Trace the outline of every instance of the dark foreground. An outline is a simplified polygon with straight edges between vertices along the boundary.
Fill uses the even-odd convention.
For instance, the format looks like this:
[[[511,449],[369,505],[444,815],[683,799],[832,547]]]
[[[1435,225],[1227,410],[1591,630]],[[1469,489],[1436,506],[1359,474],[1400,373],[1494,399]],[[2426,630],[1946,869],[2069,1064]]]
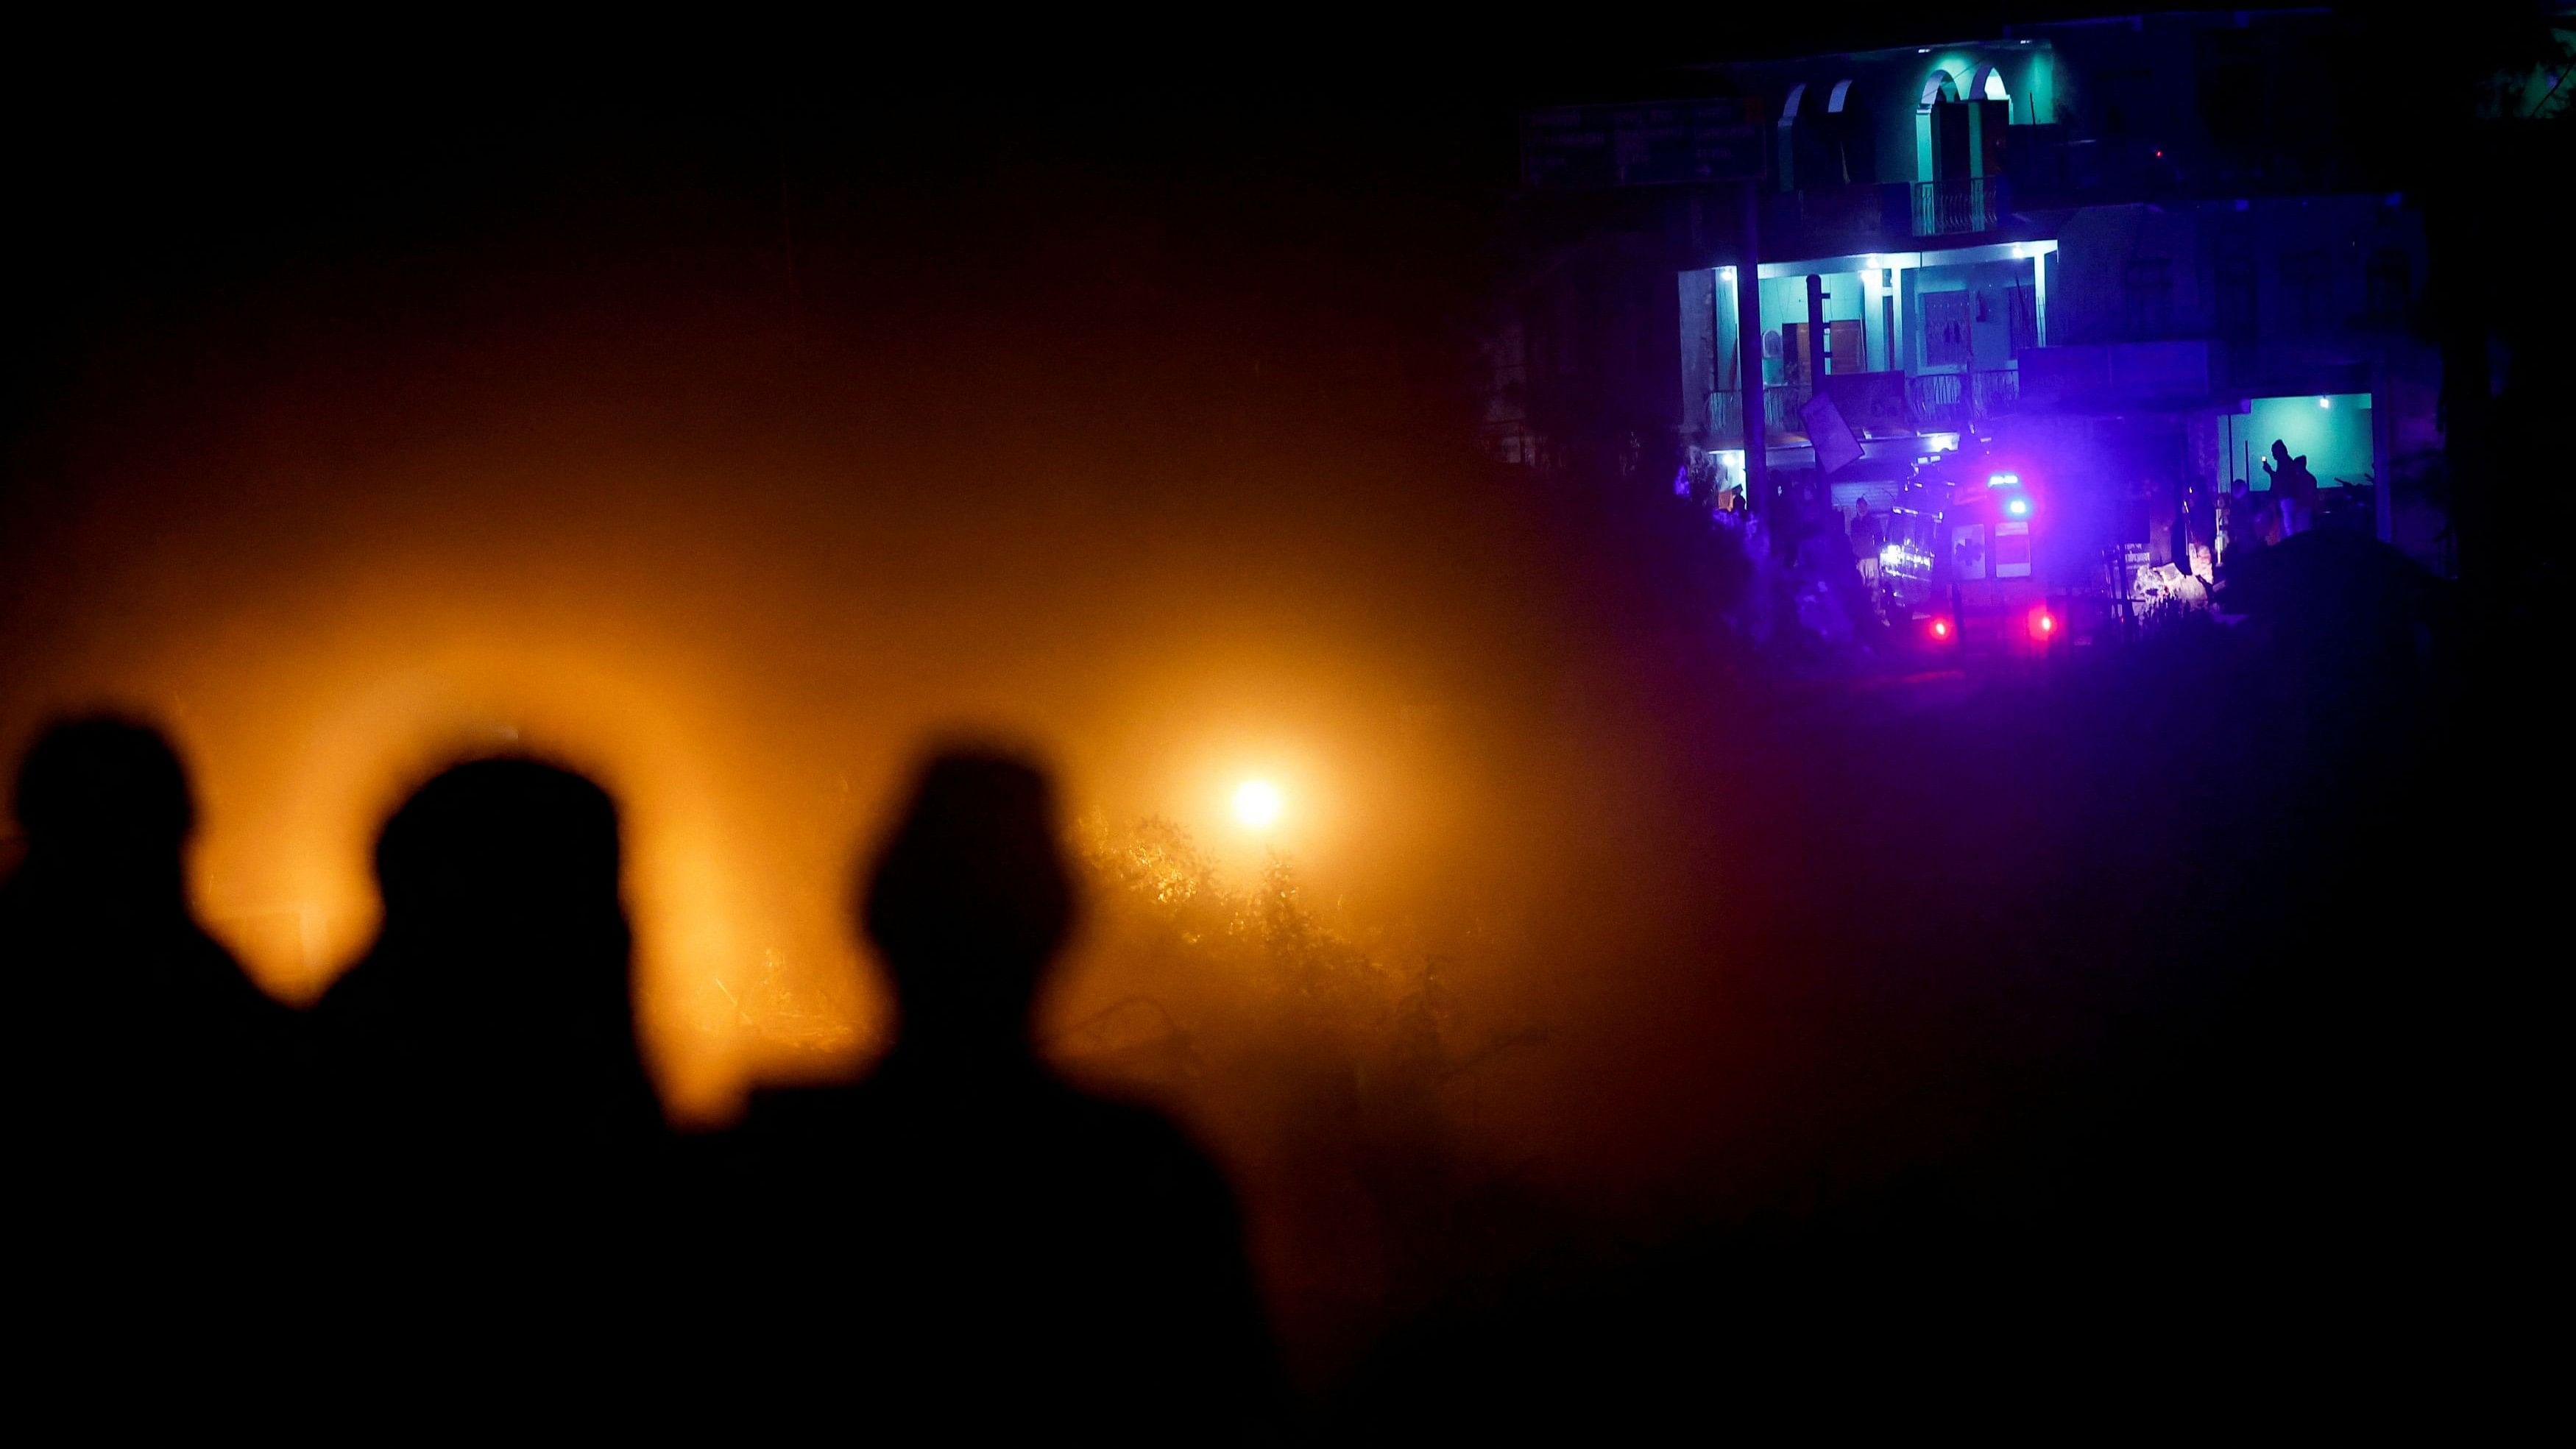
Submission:
[[[1419,1270],[1357,1363],[1296,1390],[1263,1320],[1230,1189],[1205,1156],[1163,1118],[1061,1081],[1028,1048],[1028,1018],[1076,899],[1042,778],[1010,760],[969,753],[932,766],[877,860],[862,924],[888,965],[904,1022],[895,1049],[857,1082],[761,1097],[734,1133],[683,1142],[662,1127],[632,1039],[615,806],[586,780],[532,761],[469,763],[425,786],[381,837],[385,936],[309,1017],[270,1005],[189,919],[177,864],[190,822],[180,767],[145,730],[75,724],[28,758],[16,803],[29,847],[0,904],[14,1008],[19,1331],[58,1391],[165,1428],[300,1419],[371,1434],[456,1419],[782,1432],[814,1416],[915,1438],[991,1432],[1180,1441],[1810,1431],[1958,1423],[2084,1433],[2151,1423],[2472,1423],[2522,1362],[2494,1302],[2524,1277],[2542,1068],[2525,1000],[2556,800],[2539,739],[2443,592],[2369,544],[2315,535],[2243,586],[2244,626],[2173,630],[2095,669],[2014,681],[1907,711],[1801,695],[1721,751],[1675,750],[1664,819],[1634,829],[1686,853],[1696,830],[1762,841],[1708,900],[1637,892],[1678,962],[1640,976],[1601,1078],[1605,1154],[1630,1132],[1706,1139],[1657,1206],[1578,1221],[1493,1183],[1390,1210]],[[1706,718],[1679,695],[1663,702],[1680,737]]]

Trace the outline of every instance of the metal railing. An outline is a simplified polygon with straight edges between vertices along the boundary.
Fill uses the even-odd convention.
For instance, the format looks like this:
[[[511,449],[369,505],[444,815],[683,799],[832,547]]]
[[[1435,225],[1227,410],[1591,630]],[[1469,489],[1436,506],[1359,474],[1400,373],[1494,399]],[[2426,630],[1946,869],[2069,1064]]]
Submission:
[[[1804,439],[1807,433],[1807,425],[1799,410],[1812,396],[1811,386],[1801,383],[1767,385],[1763,393],[1764,409],[1767,432],[1773,438],[1788,436]]]
[[[2009,414],[2017,410],[2019,399],[2019,373],[2017,368],[1975,371],[1970,374],[1972,415],[1978,421]]]
[[[1914,185],[1913,232],[1917,237],[1981,232],[1996,228],[2007,213],[2004,177],[1949,177]]]
[[[1798,410],[1812,395],[1812,389],[1803,384],[1769,384],[1762,390],[1766,440],[1775,445],[1785,440],[1804,440],[1806,425]],[[1737,391],[1721,391],[1708,394],[1708,426],[1712,446],[1744,447],[1743,394]]]
[[[1952,431],[1981,424],[2017,411],[2020,398],[2020,375],[2017,367],[1914,375],[1905,379],[1906,403],[1917,431]],[[1799,409],[1813,396],[1813,388],[1803,383],[1768,384],[1762,394],[1767,439],[1773,445],[1806,439],[1807,427]],[[1707,410],[1710,447],[1744,446],[1742,394],[1733,390],[1708,393]],[[1839,398],[1852,424],[1874,436],[1901,434],[1906,429],[1900,414],[1889,425],[1865,426],[1852,398]]]
[[[1948,431],[1974,425],[2017,410],[2019,398],[2019,374],[2017,369],[1994,369],[1977,371],[1921,374],[1907,379],[1908,402],[1921,428]]]
[[[1714,446],[1732,445],[1741,446],[1743,435],[1742,393],[1736,391],[1711,392],[1708,397],[1708,430]]]

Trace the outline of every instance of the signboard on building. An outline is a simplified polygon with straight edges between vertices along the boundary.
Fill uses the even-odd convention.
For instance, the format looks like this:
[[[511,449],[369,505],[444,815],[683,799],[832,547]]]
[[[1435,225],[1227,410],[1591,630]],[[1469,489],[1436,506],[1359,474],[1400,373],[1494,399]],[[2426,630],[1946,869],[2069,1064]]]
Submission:
[[[1921,431],[1910,405],[1906,389],[1907,375],[1900,371],[1829,373],[1824,380],[1825,390],[1848,423],[1865,438],[1910,437]],[[1835,356],[1861,356],[1861,349],[1856,345],[1847,353],[1838,350]]]
[[[1731,99],[1655,101],[1553,108],[1528,113],[1523,126],[1524,183],[1534,188],[1561,190],[1734,181],[1759,177],[1765,159],[1758,122],[1748,101]]]
[[[1863,456],[1862,445],[1829,392],[1817,392],[1799,410],[1814,449],[1816,463],[1821,475],[1828,476]]]

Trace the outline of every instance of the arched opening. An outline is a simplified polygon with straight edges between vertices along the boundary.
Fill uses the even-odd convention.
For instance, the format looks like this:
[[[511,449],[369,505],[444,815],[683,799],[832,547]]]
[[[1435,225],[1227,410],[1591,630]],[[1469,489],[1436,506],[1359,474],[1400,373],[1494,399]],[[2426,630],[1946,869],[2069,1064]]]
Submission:
[[[1876,181],[1875,140],[1863,108],[1850,105],[1854,79],[1846,78],[1834,82],[1827,96],[1824,114],[1807,122],[1823,142],[1820,163],[1836,183],[1846,185]]]
[[[1795,190],[1799,183],[1797,160],[1800,135],[1798,119],[1807,85],[1801,81],[1790,88],[1783,103],[1777,126],[1776,140],[1777,156],[1777,187],[1783,191]]]
[[[1999,70],[1994,65],[1980,65],[1972,75],[1965,91],[1965,97],[1972,100],[2002,102],[2009,107],[2013,99]]]
[[[1941,163],[1941,142],[1950,128],[1942,124],[1941,108],[1958,104],[1961,98],[1954,78],[1947,70],[1934,70],[1927,78],[1920,93],[1916,118],[1916,179],[1918,183],[1933,182],[1951,171]]]
[[[2011,101],[1998,72],[1990,65],[1979,65],[1969,73],[1964,95],[1957,76],[1947,69],[1932,70],[1920,89],[1916,119],[1916,234],[1921,235],[1985,231],[2000,218],[2005,131],[2010,124]]]

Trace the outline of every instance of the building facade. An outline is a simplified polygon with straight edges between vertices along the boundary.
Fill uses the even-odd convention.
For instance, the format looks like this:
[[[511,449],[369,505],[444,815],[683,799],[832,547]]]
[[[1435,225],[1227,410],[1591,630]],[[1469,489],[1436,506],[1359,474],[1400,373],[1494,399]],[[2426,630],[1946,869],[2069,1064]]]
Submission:
[[[2421,218],[2355,155],[2324,74],[2341,22],[2317,12],[2139,16],[2014,30],[1982,41],[1699,68],[1688,83],[1744,99],[1760,115],[1765,173],[1756,188],[1759,349],[1742,346],[1743,189],[1685,187],[1533,201],[1564,237],[1497,326],[1488,432],[1499,455],[1544,469],[1615,436],[1704,451],[1732,481],[1760,446],[1776,487],[1835,500],[1895,487],[1924,454],[1975,439],[2048,460],[2063,485],[2105,499],[2106,526],[2164,560],[2186,544],[2165,522],[2239,483],[2263,493],[2271,442],[2306,458],[2323,491],[2345,488],[2370,529],[2437,563],[2439,522],[2403,517],[2385,486],[2437,453],[2438,359],[2410,325],[2426,269]],[[1860,444],[1817,447],[1818,396]],[[1759,352],[1759,417],[1748,419],[1746,370]],[[1636,339],[1661,332],[1669,350],[1650,361]]]

